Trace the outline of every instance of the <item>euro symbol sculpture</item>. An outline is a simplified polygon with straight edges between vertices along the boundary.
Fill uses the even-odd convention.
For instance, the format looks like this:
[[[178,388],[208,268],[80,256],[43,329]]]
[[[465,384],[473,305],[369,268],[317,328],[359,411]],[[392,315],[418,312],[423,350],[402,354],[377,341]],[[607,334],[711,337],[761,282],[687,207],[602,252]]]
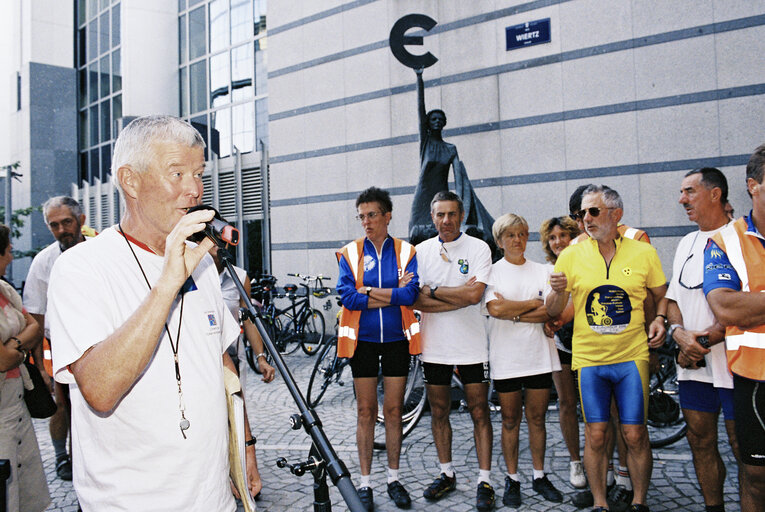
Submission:
[[[406,49],[406,45],[423,45],[423,36],[408,36],[404,34],[410,29],[416,27],[429,31],[438,23],[428,16],[423,14],[409,14],[399,19],[394,25],[391,30],[389,40],[389,45],[394,56],[404,65],[413,69],[426,68],[435,64],[438,60],[432,53],[428,52],[422,55],[415,55],[411,53]]]

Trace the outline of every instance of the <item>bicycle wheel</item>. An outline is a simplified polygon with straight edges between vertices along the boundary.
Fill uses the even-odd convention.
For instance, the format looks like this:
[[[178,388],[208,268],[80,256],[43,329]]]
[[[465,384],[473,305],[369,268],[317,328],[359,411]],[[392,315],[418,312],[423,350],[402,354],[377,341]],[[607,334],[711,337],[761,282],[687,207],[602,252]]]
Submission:
[[[402,415],[402,440],[406,437],[416,426],[423,414],[427,399],[421,363],[418,356],[411,356],[409,373],[407,377]],[[378,379],[378,415],[375,427],[374,448],[380,450],[385,449],[385,422],[383,412],[383,379],[381,375]]]
[[[674,343],[656,349],[659,357],[659,367],[657,372],[651,375],[649,390],[649,401],[647,423],[651,448],[657,448],[669,445],[679,440],[686,434],[687,426],[679,402],[679,391],[676,368],[674,357]]]
[[[338,371],[341,373],[343,368],[338,368],[340,360],[337,357],[337,336],[329,339],[320,352],[310,377],[306,394],[306,400],[310,407],[316,407],[323,397],[330,384],[335,380],[340,385],[345,384],[339,378]]]
[[[321,312],[316,309],[310,309],[302,318],[300,330],[300,344],[303,351],[308,355],[314,355],[318,352],[321,345],[324,340],[325,321]]]
[[[284,315],[285,321],[277,336],[277,340],[275,341],[275,345],[280,353],[284,355],[292,354],[294,352],[300,347],[300,337],[297,331],[294,319],[290,314],[285,313]]]

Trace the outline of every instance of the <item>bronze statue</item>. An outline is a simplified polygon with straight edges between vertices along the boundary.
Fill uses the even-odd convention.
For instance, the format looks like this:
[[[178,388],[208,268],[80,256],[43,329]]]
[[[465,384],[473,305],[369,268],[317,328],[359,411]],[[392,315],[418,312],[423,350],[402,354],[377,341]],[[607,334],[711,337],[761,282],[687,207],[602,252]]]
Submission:
[[[456,193],[463,201],[465,212],[463,231],[482,239],[494,247],[491,231],[494,220],[477,197],[467,175],[465,168],[460,159],[455,145],[445,142],[442,137],[442,131],[448,120],[443,110],[435,109],[426,113],[424,94],[423,68],[415,69],[417,77],[418,107],[420,130],[420,174],[412,205],[409,227],[410,242],[414,244],[436,235],[430,214],[430,202],[437,192],[448,189],[449,168],[453,169]]]

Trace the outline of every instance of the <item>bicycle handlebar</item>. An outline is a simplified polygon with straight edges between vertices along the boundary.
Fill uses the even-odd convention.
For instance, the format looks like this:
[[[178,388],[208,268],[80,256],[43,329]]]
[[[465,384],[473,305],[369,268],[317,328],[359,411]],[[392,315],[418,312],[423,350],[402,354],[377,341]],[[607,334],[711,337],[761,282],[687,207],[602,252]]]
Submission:
[[[332,278],[321,274],[314,276],[304,274],[296,273],[288,273],[287,276],[297,277],[305,281],[312,281],[331,280]]]

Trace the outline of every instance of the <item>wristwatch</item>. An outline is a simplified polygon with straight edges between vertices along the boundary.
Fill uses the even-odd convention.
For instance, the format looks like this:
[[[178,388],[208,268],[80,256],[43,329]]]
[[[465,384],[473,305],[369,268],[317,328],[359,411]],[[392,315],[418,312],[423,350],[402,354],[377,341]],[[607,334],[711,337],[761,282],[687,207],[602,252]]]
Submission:
[[[365,292],[367,296],[371,296],[370,295],[372,288],[373,287],[368,286],[365,288]]]
[[[429,294],[431,299],[436,299],[435,294],[435,292],[438,288],[438,286],[437,286],[430,288],[430,292]]]
[[[674,331],[678,328],[682,328],[684,327],[680,324],[673,324],[669,327],[668,334],[670,339],[674,341]]]

